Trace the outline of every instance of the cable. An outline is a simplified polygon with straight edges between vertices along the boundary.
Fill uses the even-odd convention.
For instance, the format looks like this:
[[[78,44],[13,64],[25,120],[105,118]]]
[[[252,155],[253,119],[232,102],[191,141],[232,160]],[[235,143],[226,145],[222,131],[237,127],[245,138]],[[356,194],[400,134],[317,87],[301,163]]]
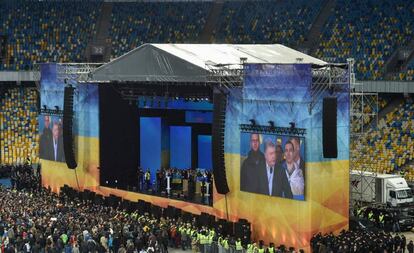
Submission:
[[[227,198],[227,194],[225,194],[225,199],[226,213],[227,220],[229,221],[228,207]]]
[[[80,192],[80,188],[77,174],[77,169],[74,169],[75,173],[76,180],[78,188],[79,193]]]

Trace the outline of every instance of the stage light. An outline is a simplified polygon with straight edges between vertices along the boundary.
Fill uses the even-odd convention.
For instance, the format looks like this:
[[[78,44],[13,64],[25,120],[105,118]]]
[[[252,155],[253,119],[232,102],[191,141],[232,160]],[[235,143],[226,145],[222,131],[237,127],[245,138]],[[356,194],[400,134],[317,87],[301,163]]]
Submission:
[[[250,121],[253,126],[256,126],[256,121],[253,119],[248,120]]]
[[[271,128],[274,128],[275,126],[274,121],[268,121],[269,124]]]
[[[295,127],[295,122],[289,122],[291,130],[292,129],[296,128]]]

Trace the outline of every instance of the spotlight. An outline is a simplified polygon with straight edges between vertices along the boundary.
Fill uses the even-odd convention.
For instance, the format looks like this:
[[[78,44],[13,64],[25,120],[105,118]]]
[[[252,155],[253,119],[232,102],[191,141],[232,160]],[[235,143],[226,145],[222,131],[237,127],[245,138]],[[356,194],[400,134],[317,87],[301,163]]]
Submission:
[[[253,119],[248,120],[250,121],[253,126],[256,126],[256,121]]]
[[[268,121],[269,124],[271,128],[275,128],[275,126],[274,121]]]
[[[289,122],[291,130],[292,129],[296,128],[295,127],[295,122]]]

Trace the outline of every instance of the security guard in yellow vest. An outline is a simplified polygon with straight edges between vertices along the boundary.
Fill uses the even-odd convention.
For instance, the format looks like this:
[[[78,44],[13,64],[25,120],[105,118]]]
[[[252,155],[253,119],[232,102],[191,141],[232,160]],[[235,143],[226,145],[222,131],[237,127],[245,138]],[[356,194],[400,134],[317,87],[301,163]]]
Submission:
[[[368,215],[368,220],[372,221],[373,223],[375,221],[374,216],[374,214],[372,210],[371,210]]]
[[[254,252],[254,248],[253,244],[249,244],[247,245],[247,249],[246,253],[253,253]]]
[[[384,214],[381,212],[379,216],[379,223],[381,228],[384,228],[384,224],[385,222],[384,218],[385,218]]]
[[[258,253],[265,253],[264,242],[261,240],[260,240],[258,249],[257,250]]]
[[[228,238],[226,237],[223,241],[223,247],[226,253],[229,252],[230,246],[229,248]]]
[[[237,252],[242,252],[243,250],[243,248],[242,243],[240,238],[239,237],[235,243],[236,251]]]
[[[267,249],[267,253],[275,253],[274,243],[270,243],[268,248]]]
[[[357,210],[357,217],[363,218],[362,217],[362,213],[363,215],[362,208],[358,207]]]

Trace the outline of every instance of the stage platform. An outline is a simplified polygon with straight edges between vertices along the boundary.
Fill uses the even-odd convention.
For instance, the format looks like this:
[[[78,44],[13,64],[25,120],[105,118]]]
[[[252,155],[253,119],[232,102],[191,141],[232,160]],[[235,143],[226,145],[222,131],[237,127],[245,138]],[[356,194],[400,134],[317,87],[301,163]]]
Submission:
[[[213,207],[205,205],[197,204],[191,202],[187,202],[183,200],[172,199],[158,196],[150,195],[134,192],[118,189],[111,188],[102,186],[94,187],[88,188],[88,190],[93,191],[98,194],[105,196],[109,196],[111,194],[122,198],[127,200],[136,202],[139,200],[143,200],[164,208],[171,206],[178,208],[186,212],[196,214],[207,213],[215,216],[215,212]]]

